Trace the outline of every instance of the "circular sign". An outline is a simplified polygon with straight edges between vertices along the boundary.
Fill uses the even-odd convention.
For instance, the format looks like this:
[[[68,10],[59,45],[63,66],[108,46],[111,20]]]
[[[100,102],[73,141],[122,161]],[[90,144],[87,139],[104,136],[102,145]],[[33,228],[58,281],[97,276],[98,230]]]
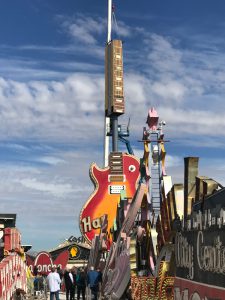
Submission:
[[[50,273],[51,269],[51,268],[53,265],[52,259],[49,253],[45,252],[40,252],[35,259],[34,266],[35,267],[37,268],[37,272],[39,273],[46,274]]]

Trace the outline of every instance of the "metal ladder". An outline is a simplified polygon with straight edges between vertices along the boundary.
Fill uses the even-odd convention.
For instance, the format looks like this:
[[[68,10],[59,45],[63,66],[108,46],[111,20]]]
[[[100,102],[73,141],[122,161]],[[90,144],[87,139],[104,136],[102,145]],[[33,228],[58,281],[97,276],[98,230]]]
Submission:
[[[150,196],[153,215],[154,220],[152,225],[155,226],[158,216],[160,212],[160,207],[162,199],[161,198],[161,167],[160,150],[158,141],[159,137],[159,132],[157,131],[153,131],[151,132],[150,133],[151,149],[150,158],[150,173],[151,177],[150,182]]]

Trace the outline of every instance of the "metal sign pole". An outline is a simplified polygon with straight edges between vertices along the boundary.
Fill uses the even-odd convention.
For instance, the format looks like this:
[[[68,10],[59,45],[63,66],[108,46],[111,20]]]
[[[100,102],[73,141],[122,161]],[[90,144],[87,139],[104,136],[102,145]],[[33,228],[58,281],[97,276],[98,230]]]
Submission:
[[[109,147],[109,136],[107,135],[108,131],[110,128],[110,118],[106,116],[105,115],[104,126],[104,166],[107,167],[108,165]],[[110,43],[111,39],[112,25],[112,0],[108,0],[108,30],[107,39],[107,43]]]

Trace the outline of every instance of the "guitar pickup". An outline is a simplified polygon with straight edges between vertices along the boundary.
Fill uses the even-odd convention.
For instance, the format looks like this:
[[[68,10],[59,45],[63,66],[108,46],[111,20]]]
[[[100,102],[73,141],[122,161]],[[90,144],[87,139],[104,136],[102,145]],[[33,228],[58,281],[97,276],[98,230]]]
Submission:
[[[120,194],[122,190],[123,191],[126,190],[126,186],[124,185],[110,185],[109,188],[109,194]]]
[[[120,175],[114,174],[112,175],[108,175],[108,182],[121,182],[121,183],[126,181],[126,176],[124,175]]]

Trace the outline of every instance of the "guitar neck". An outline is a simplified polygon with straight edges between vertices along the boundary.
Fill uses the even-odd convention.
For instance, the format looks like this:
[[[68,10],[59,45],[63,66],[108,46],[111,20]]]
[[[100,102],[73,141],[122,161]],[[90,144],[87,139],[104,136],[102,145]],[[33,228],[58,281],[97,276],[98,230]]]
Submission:
[[[112,182],[122,182],[124,181],[123,164],[123,156],[122,152],[111,152],[109,156],[109,174],[110,172],[109,181]]]

